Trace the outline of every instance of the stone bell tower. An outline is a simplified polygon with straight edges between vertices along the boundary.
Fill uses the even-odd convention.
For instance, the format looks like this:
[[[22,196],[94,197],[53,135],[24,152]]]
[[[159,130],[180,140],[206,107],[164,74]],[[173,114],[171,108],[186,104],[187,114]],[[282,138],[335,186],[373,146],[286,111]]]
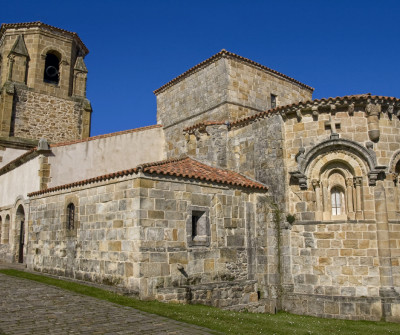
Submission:
[[[36,144],[38,139],[43,137],[54,143],[82,139],[90,136],[91,108],[90,102],[86,98],[86,89],[87,69],[84,62],[84,58],[89,52],[77,34],[38,22],[3,24],[0,29],[0,143],[23,143],[28,146]]]

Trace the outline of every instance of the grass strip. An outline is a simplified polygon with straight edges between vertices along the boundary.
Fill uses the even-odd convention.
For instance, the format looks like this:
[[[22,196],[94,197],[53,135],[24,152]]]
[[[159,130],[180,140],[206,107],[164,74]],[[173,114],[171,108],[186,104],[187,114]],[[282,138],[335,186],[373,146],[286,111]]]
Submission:
[[[135,308],[139,310],[211,329],[221,333],[239,335],[268,334],[285,335],[290,334],[307,335],[311,334],[320,335],[330,335],[341,334],[345,335],[370,334],[377,335],[400,334],[400,325],[395,323],[364,321],[355,321],[317,318],[316,317],[295,315],[283,312],[274,315],[270,314],[259,314],[227,311],[212,307],[200,305],[167,304],[156,301],[143,301],[124,296],[102,289],[77,283],[34,274],[16,270],[9,269],[0,271],[0,273],[21,278],[27,279],[54,286],[80,294],[97,298],[121,305]]]

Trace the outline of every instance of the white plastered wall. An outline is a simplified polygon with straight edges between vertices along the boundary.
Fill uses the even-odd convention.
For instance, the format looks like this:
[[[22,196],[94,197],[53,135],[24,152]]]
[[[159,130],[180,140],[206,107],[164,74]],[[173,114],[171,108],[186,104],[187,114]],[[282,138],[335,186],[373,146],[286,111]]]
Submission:
[[[50,171],[51,180],[47,187],[53,187],[110,173],[133,168],[142,163],[158,161],[164,159],[164,136],[162,127],[118,135],[62,146],[52,148],[52,153],[49,157]]]
[[[5,151],[1,152],[0,153],[1,157],[2,155],[2,160],[0,163],[0,168],[4,166],[15,159],[27,152],[29,150],[23,149],[18,149],[10,148],[6,148]]]
[[[9,206],[13,206],[17,198],[17,197],[21,196],[25,199],[27,199],[27,194],[34,191],[38,191],[40,186],[39,169],[39,157],[35,157],[35,158],[10,171],[6,174],[0,175],[0,207]]]

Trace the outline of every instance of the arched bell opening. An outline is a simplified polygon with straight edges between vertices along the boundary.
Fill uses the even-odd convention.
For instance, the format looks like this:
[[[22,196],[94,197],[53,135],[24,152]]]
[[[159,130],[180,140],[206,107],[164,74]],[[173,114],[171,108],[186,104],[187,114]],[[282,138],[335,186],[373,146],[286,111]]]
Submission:
[[[48,52],[46,55],[45,59],[44,76],[44,82],[58,85],[59,81],[60,65],[60,57],[55,54],[57,53],[53,52]]]

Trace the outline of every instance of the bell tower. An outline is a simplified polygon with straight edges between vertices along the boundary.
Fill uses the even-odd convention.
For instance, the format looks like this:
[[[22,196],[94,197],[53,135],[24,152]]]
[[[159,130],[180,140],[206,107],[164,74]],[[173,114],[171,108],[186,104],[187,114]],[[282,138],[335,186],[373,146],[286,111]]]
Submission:
[[[91,106],[86,97],[86,90],[87,70],[84,60],[89,51],[80,39],[77,34],[39,22],[3,24],[0,29],[0,142],[26,143],[27,147],[41,138],[45,138],[51,142],[63,142],[86,138],[90,136]]]

